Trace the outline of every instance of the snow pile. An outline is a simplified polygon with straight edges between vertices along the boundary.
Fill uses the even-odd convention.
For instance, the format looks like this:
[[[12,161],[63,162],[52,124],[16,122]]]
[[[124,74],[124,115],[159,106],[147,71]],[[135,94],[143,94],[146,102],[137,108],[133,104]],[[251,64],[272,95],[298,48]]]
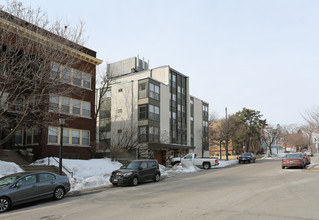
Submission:
[[[109,187],[113,185],[108,181],[113,170],[119,169],[122,164],[118,162],[115,162],[108,158],[104,158],[102,159],[81,160],[71,159],[63,159],[63,166],[71,172],[73,173],[73,179],[71,174],[64,170],[63,171],[69,176],[71,184],[71,191],[75,192],[80,191],[90,190],[102,187]],[[191,173],[198,172],[203,170],[191,164],[186,166],[186,165],[179,164],[170,168],[160,165],[161,177],[164,178],[175,176],[179,174],[186,173]],[[14,163],[0,161],[0,177],[14,173],[23,171],[19,166]],[[48,158],[44,158],[36,161],[30,165],[54,165],[58,167],[58,162],[52,159],[48,162]],[[211,168],[221,168],[230,166],[239,162],[237,160],[233,160],[227,161],[221,160],[218,165]],[[58,157],[54,159],[58,161]]]
[[[237,164],[238,164],[238,160],[227,160],[229,161],[223,160],[219,160],[219,165],[217,166],[210,167],[214,169],[219,168],[221,168],[231,166]]]
[[[199,172],[201,169],[191,164],[189,165],[180,164],[176,164],[171,168],[166,167],[162,165],[158,165],[160,166],[161,177],[170,177],[174,176],[178,174],[184,173],[188,173]]]
[[[102,159],[79,160],[73,159],[63,159],[63,166],[69,171],[73,173],[73,179],[71,174],[64,170],[63,171],[69,176],[71,184],[71,191],[75,191],[88,190],[100,187],[110,186],[112,184],[108,181],[113,170],[119,169],[122,164],[118,162],[112,161],[108,158],[104,158]],[[48,165],[48,157],[40,160],[35,161],[32,165]],[[54,165],[58,167],[59,165],[55,160],[51,159],[50,161],[50,165]],[[58,161],[58,158],[55,159]]]
[[[23,172],[23,171],[19,166],[12,162],[10,162],[0,161],[0,178],[4,176],[19,172]]]

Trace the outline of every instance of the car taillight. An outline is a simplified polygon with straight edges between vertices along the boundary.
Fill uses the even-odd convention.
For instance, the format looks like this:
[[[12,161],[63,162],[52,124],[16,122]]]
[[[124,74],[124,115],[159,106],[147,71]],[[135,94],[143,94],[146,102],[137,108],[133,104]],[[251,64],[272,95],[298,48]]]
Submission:
[[[218,162],[217,158],[215,161],[215,164],[219,163]]]
[[[283,159],[282,162],[288,162],[288,160],[287,159]]]

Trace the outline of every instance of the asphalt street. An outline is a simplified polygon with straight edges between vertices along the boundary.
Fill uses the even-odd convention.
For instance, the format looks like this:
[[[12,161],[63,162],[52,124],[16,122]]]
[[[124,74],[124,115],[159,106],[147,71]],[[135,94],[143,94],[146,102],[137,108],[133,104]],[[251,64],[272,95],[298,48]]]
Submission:
[[[87,193],[80,196],[69,196],[60,201],[47,201],[16,208],[6,213],[0,214],[0,219],[11,220],[50,220],[63,219],[67,220],[98,219],[226,219],[319,219],[319,171],[302,169],[281,169],[281,159],[259,160],[255,163],[249,164],[239,164],[228,168],[204,170],[198,173],[184,174],[164,179],[157,183],[150,182],[133,187],[113,187],[94,193]]]

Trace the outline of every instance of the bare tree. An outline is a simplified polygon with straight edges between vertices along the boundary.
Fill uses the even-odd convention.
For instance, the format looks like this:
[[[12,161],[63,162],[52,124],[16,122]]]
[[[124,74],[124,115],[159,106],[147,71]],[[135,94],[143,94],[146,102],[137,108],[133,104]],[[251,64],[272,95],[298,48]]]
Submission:
[[[268,126],[261,130],[261,138],[262,142],[266,144],[269,149],[270,155],[272,155],[272,150],[271,146],[279,139],[280,131],[278,125],[277,128],[274,128],[274,126],[268,125]]]
[[[7,1],[7,6],[0,6],[0,50],[0,128],[1,126],[0,146],[12,138],[17,130],[22,127],[45,126],[52,123],[52,112],[58,112],[54,105],[50,105],[50,98],[53,94],[56,96],[70,96],[69,94],[77,95],[81,100],[81,90],[74,86],[70,86],[71,80],[70,67],[75,68],[79,63],[79,59],[74,55],[74,51],[78,50],[83,47],[77,43],[84,43],[83,33],[84,23],[74,29],[67,25],[63,25],[61,21],[57,21],[50,26],[47,16],[39,8],[35,10],[29,7],[24,7],[23,4],[17,1]]]

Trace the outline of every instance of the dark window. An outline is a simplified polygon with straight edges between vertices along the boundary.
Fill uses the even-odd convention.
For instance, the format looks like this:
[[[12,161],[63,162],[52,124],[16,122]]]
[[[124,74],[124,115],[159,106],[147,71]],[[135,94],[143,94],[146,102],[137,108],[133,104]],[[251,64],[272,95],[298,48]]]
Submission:
[[[139,106],[139,120],[143,120],[147,119],[147,105],[143,105]]]
[[[55,176],[51,174],[46,173],[42,173],[40,174],[39,175],[39,182],[41,182],[53,180],[55,179]]]
[[[142,126],[140,127],[139,128],[139,142],[146,142],[147,140],[147,128],[146,126]]]

